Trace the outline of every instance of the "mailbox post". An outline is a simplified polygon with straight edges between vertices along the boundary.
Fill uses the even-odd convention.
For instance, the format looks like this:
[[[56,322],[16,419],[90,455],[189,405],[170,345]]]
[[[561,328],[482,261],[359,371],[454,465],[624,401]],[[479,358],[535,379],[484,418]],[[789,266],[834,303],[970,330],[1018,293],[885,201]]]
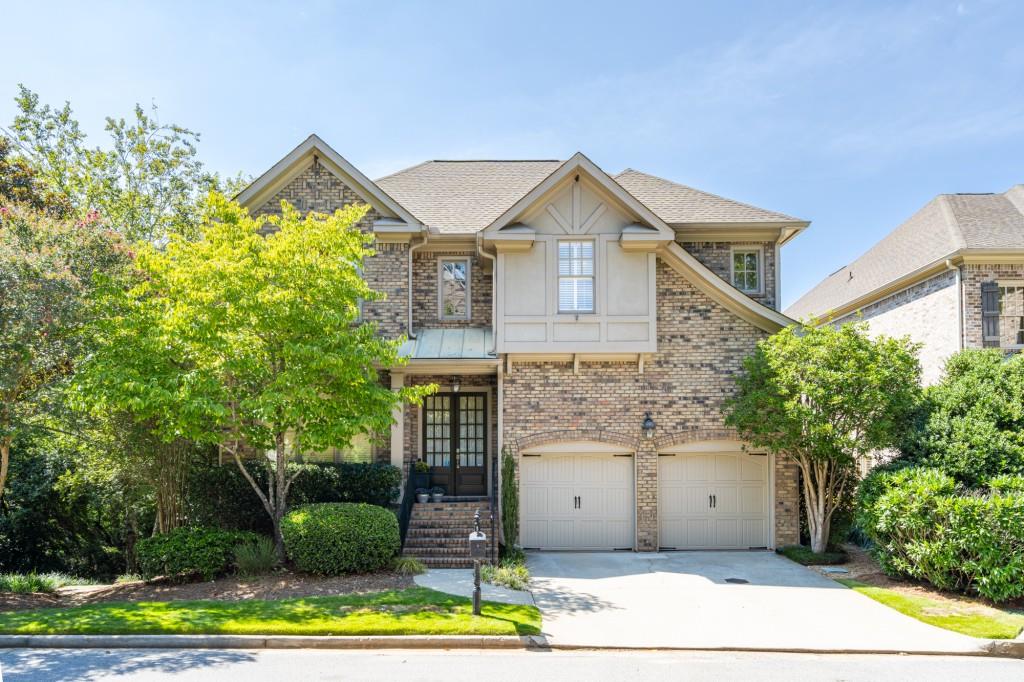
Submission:
[[[474,524],[475,530],[469,534],[469,539],[470,557],[473,559],[474,567],[473,615],[480,615],[481,589],[481,576],[480,572],[481,560],[487,557],[486,544],[486,536],[480,529],[480,512],[478,508],[474,515]]]

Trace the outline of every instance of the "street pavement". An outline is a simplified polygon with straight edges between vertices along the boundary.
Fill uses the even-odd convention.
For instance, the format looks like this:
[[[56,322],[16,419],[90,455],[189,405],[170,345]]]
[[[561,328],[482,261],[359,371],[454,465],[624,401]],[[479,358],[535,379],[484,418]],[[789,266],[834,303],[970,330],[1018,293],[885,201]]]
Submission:
[[[730,680],[879,682],[925,680],[932,682],[966,679],[996,682],[1024,680],[1024,660],[990,658],[892,655],[846,655],[712,652],[604,651],[444,651],[210,650],[140,650],[0,649],[0,678],[5,682],[132,680],[146,681],[204,681],[284,682],[290,680],[457,682],[464,680],[478,682],[604,681],[626,682],[695,681],[724,682]]]

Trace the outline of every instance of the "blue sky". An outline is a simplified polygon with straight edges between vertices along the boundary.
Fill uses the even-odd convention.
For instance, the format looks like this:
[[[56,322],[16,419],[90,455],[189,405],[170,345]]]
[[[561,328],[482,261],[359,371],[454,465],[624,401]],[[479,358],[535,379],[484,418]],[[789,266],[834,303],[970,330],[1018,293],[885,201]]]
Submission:
[[[783,249],[784,303],[788,305],[823,276],[852,260],[937,193],[1003,191],[1024,179],[1024,2],[663,2],[290,2],[17,3],[1,0],[5,45],[0,71],[0,124],[11,122],[16,84],[22,82],[56,105],[69,98],[85,130],[98,142],[105,115],[127,115],[135,102],[158,104],[161,118],[202,132],[201,158],[219,172],[259,174],[313,131],[373,178],[429,158],[565,158],[580,149],[610,173],[631,167],[812,221],[811,228]]]

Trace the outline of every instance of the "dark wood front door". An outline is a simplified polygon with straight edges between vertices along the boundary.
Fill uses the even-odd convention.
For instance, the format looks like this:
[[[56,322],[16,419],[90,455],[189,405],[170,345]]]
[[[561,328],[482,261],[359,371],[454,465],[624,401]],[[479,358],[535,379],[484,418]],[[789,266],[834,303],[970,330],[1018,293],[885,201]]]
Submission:
[[[425,458],[431,469],[431,486],[441,486],[449,496],[481,496],[486,495],[487,410],[485,393],[439,393],[425,398],[423,412],[423,450]]]

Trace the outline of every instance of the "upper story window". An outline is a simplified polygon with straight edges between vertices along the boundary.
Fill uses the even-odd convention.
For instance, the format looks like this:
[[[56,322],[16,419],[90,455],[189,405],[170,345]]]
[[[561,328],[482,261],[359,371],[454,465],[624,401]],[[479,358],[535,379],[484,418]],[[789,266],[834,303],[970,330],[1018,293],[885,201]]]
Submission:
[[[558,307],[560,313],[594,313],[594,241],[559,241],[558,246]]]
[[[470,260],[466,258],[441,258],[439,262],[439,318],[443,320],[470,320]]]
[[[987,282],[982,285],[983,323],[984,345],[988,347],[996,347],[1008,349],[1024,349],[1024,281],[1004,281],[1002,282]]]
[[[746,294],[758,294],[763,293],[762,250],[758,247],[737,247],[732,250],[731,279],[733,286]]]

